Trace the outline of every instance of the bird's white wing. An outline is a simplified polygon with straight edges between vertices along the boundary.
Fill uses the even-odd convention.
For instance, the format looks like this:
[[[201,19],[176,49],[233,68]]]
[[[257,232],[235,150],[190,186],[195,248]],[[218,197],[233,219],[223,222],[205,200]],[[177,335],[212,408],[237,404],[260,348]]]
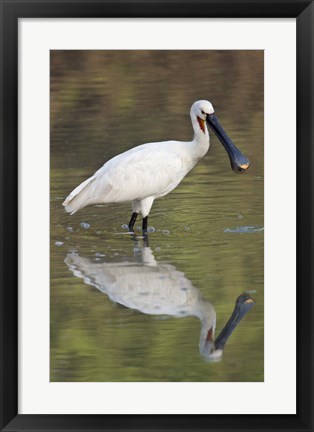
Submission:
[[[137,147],[114,158],[107,162],[96,174],[95,179],[91,185],[93,192],[93,196],[103,202],[117,202],[133,200],[140,200],[149,196],[162,195],[173,184],[177,185],[185,174],[184,165],[182,155],[177,151],[176,144],[168,143],[153,143]]]
[[[182,147],[182,143],[174,141],[162,142],[145,144],[134,148],[119,155],[106,162],[93,176],[86,180],[73,191],[65,201],[66,210],[73,213],[79,209],[91,204],[130,201],[143,199],[150,196],[156,197],[164,195],[176,187],[192,166],[187,159],[187,154]]]

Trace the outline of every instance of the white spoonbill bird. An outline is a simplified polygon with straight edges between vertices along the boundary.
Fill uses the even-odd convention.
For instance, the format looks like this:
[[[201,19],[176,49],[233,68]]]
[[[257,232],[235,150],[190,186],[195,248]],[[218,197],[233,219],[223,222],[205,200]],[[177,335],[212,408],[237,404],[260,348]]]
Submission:
[[[104,203],[111,203],[132,201],[133,212],[129,224],[129,230],[132,231],[137,217],[141,211],[143,219],[143,232],[147,231],[148,216],[155,199],[165,196],[174,189],[195,165],[207,152],[209,148],[209,134],[207,125],[212,129],[224,146],[229,156],[232,169],[236,172],[243,172],[249,167],[250,162],[236,147],[223,129],[214,113],[214,109],[211,103],[205,100],[198,100],[192,106],[190,112],[191,120],[194,131],[194,139],[188,142],[174,141],[154,142],[140,145],[114,157],[108,161],[92,176],[83,182],[72,191],[63,203],[66,211],[72,214],[89,205]]]
[[[69,253],[64,260],[75,276],[81,278],[88,285],[92,285],[107,296],[114,302],[147,315],[158,315],[182,318],[190,316],[197,317],[201,323],[201,327],[199,339],[199,348],[200,354],[210,361],[217,361],[221,359],[224,347],[227,341],[244,316],[248,313],[255,303],[254,299],[245,292],[237,298],[235,308],[228,321],[215,340],[216,313],[212,304],[202,296],[199,290],[193,286],[191,282],[184,274],[171,264],[163,262],[157,262],[150,248],[144,247],[139,256],[137,252],[134,261],[129,259],[118,262],[94,262],[89,258],[80,256],[76,253]]]

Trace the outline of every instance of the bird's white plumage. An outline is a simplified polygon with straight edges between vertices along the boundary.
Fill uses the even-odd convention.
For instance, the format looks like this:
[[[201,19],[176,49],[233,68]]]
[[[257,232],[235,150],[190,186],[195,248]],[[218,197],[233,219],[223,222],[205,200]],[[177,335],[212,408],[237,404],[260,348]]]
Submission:
[[[194,132],[194,140],[189,142],[173,141],[156,142],[144,144],[131,149],[113,158],[104,164],[93,176],[86,180],[73,190],[63,203],[67,212],[74,213],[80,209],[93,204],[133,201],[133,210],[142,213],[143,217],[147,216],[155,199],[166,195],[174,189],[194,166],[200,158],[205,155],[209,147],[209,135],[205,122],[204,131],[200,126],[197,116],[205,121],[206,114],[214,111],[212,105],[207,101],[197,101],[192,105],[190,113]]]

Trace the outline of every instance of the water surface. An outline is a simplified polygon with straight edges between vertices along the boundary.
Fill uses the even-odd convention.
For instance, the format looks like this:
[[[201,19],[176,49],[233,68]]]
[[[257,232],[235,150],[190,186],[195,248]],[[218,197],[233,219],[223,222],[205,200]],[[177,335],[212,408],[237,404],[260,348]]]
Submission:
[[[263,53],[259,51],[51,51],[51,373],[52,381],[263,381],[263,226]],[[231,170],[228,157],[219,141],[212,134],[210,151],[171,194],[155,202],[149,220],[149,246],[145,246],[138,230],[138,239],[134,240],[123,227],[130,220],[131,204],[105,204],[86,208],[71,216],[64,212],[62,202],[71,190],[113,156],[141,143],[171,139],[190,140],[192,135],[189,113],[190,106],[196,99],[209,99],[213,104],[220,121],[235,143],[251,161],[251,168],[243,175],[237,175]],[[244,291],[249,291],[257,302],[232,335],[219,362],[208,362],[199,349],[201,319],[181,308],[184,303],[184,292],[175,291],[178,281],[191,293],[213,308],[216,316],[216,336],[226,323],[234,307],[235,299]],[[126,303],[123,296],[115,286],[117,277],[129,277],[138,277],[144,308],[138,308],[138,300]],[[165,279],[156,289],[156,274],[173,281],[173,291],[168,287],[162,295]],[[160,306],[161,313],[150,310],[151,304]],[[146,290],[140,275],[145,272]]]

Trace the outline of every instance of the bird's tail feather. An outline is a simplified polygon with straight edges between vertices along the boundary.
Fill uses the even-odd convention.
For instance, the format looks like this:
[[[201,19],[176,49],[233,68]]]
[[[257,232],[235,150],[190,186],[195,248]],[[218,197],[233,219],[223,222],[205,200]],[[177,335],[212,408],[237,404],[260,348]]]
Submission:
[[[91,198],[90,187],[92,183],[96,176],[92,176],[83,182],[72,191],[65,200],[62,204],[65,208],[66,212],[73,214],[80,209],[85,207],[88,205],[93,203]]]

